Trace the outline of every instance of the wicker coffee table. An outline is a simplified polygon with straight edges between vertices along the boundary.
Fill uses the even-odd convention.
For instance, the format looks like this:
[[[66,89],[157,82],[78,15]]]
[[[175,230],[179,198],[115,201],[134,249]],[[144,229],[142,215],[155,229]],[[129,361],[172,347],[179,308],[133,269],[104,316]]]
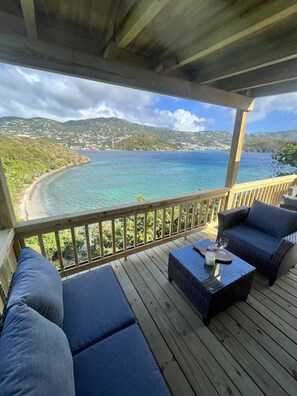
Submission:
[[[246,299],[250,291],[254,275],[255,268],[233,254],[233,259],[231,264],[218,264],[213,267],[209,267],[204,263],[204,259],[197,251],[193,249],[193,245],[198,246],[210,245],[212,241],[206,239],[169,252],[169,258],[168,271],[169,281],[174,281],[181,290],[192,303],[202,314],[204,323],[208,325],[211,318],[224,310],[234,303],[238,301]]]

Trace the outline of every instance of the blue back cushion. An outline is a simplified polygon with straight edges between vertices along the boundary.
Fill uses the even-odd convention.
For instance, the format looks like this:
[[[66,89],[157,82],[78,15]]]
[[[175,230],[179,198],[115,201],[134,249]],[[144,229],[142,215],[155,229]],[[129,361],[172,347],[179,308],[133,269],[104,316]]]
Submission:
[[[62,284],[61,278],[55,267],[45,258],[31,248],[24,248],[21,252],[19,261],[13,279],[7,305],[8,310],[13,306],[17,304],[24,303],[35,310],[48,319],[61,327],[63,320],[63,307]]]
[[[23,304],[14,306],[8,311],[0,341],[0,392],[2,396],[75,396],[75,390],[73,368],[73,362],[68,342],[66,336],[59,327],[43,317],[34,310]]]
[[[253,227],[259,230],[279,238],[282,238],[289,235],[297,230],[297,212],[292,211],[274,206],[263,203],[259,201],[255,200],[250,210],[245,222],[248,226]]]

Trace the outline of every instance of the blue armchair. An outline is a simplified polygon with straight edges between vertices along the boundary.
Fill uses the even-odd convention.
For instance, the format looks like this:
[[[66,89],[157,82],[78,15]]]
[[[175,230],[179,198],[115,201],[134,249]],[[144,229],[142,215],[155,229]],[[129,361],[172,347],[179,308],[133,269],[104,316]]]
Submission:
[[[272,285],[275,280],[297,264],[297,212],[277,207],[263,203],[259,201],[254,201],[252,207],[245,206],[229,210],[219,213],[218,218],[219,222],[218,233],[218,238],[224,236],[228,238],[228,250],[232,252],[257,268],[258,270],[269,278],[269,284]]]

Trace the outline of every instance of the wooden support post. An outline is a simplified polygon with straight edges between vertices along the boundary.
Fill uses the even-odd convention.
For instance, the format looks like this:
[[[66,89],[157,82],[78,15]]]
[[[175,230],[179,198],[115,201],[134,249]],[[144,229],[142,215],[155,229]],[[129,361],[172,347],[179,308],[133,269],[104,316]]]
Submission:
[[[16,223],[16,220],[14,212],[12,203],[9,192],[2,164],[0,159],[0,229],[9,229],[14,227]]]
[[[226,202],[226,209],[229,209],[231,206],[234,188],[236,183],[241,156],[244,140],[245,131],[247,120],[248,112],[243,110],[237,110],[235,121],[233,134],[230,153],[228,167],[225,184],[225,187],[230,188],[229,194],[228,194]]]

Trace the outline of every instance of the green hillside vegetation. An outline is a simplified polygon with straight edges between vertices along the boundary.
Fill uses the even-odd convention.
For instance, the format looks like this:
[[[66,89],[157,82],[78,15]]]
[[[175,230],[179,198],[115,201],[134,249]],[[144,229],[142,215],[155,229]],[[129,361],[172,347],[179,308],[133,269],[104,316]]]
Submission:
[[[229,150],[231,145],[232,133],[227,131],[199,131],[195,132],[179,131],[171,129],[133,123],[117,118],[98,118],[79,120],[72,120],[65,122],[60,122],[49,119],[37,117],[28,119],[16,117],[2,117],[0,120],[0,134],[11,135],[19,135],[38,138],[45,138],[50,139],[66,147],[75,147],[84,149],[101,150],[112,149],[119,143],[135,134],[150,134],[155,136],[168,144],[176,145],[178,150]],[[297,141],[297,130],[288,131],[247,133],[245,139],[246,142],[258,142],[250,146],[247,144],[245,150],[257,152],[268,151],[275,152],[275,147],[270,143],[270,139],[281,139]],[[264,149],[265,143],[269,149]]]
[[[114,148],[120,150],[129,150],[150,151],[169,151],[176,150],[177,146],[169,143],[151,134],[145,133],[140,134],[135,134],[128,138],[114,145]]]
[[[265,138],[257,138],[254,140],[249,140],[244,142],[243,150],[246,151],[250,152],[269,153],[275,153],[281,147],[286,143],[286,140],[281,139]]]
[[[44,174],[62,167],[87,162],[90,160],[76,152],[44,139],[35,139],[24,137],[0,135],[0,156],[4,169],[13,203],[15,206],[18,197],[22,190],[34,181],[38,177]]]

